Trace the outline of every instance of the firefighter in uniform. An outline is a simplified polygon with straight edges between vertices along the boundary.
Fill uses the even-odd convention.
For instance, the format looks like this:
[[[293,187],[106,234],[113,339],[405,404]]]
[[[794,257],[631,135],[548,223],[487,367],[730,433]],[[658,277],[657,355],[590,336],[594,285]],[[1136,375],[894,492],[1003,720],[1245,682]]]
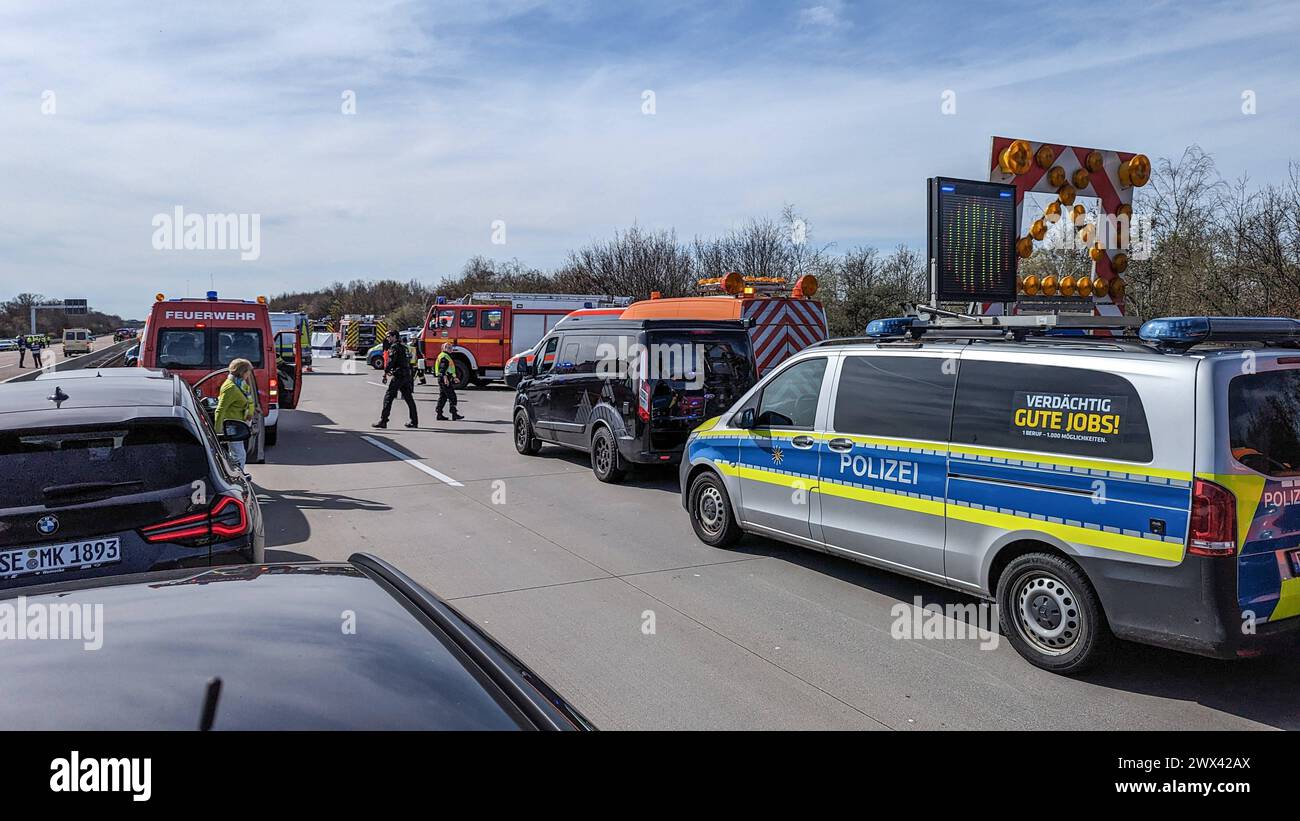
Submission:
[[[399,392],[408,407],[410,420],[404,427],[411,428],[418,428],[418,413],[413,395],[414,379],[414,371],[407,347],[401,343],[397,331],[391,329],[386,336],[389,353],[383,381],[389,385],[384,398],[380,420],[372,426],[381,429],[387,427],[393,401]]]
[[[447,418],[443,413],[445,406],[450,403],[452,420],[460,420],[464,418],[457,410],[457,400],[454,385],[458,376],[456,363],[450,352],[453,346],[449,342],[443,344],[442,349],[435,361],[433,371],[439,387],[439,396],[436,408],[437,419],[445,422]]]

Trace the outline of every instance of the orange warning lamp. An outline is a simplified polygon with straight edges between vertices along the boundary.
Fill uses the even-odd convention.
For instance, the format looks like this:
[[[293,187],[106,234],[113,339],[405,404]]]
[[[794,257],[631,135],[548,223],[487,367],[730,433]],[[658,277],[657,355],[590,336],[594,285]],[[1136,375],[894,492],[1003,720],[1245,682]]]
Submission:
[[[806,274],[799,277],[796,282],[792,291],[792,295],[797,298],[811,298],[817,293],[819,286],[818,278],[814,275]]]
[[[1024,140],[1014,140],[1001,153],[999,157],[999,166],[1003,173],[1018,175],[1026,173],[1030,169],[1032,157],[1029,143]]]

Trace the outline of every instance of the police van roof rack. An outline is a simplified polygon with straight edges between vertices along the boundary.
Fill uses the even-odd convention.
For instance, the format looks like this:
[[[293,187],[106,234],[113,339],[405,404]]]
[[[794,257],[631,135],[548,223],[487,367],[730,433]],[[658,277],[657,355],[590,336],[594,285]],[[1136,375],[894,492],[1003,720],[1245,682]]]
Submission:
[[[1013,341],[1024,341],[1032,337],[1036,341],[1043,339],[1054,342],[1068,340],[1086,344],[1097,344],[1101,339],[1110,342],[1131,339],[1140,322],[1134,317],[1062,313],[974,316],[925,305],[916,305],[913,315],[871,321],[867,328],[867,337],[875,341],[907,339],[917,341],[923,338]],[[1109,331],[1114,337],[1091,337],[1082,335],[1094,331]]]

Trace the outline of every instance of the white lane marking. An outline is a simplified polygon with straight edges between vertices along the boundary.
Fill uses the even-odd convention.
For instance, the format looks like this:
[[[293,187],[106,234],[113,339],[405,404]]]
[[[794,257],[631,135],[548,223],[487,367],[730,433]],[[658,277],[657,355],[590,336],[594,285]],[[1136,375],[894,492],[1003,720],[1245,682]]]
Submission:
[[[463,487],[463,484],[427,465],[369,436],[363,435],[361,438],[376,447],[405,462],[415,468],[435,478],[444,483],[454,487]]]
[[[382,383],[376,383],[372,381],[367,380],[367,384],[368,384],[380,387],[386,387],[386,385]]]

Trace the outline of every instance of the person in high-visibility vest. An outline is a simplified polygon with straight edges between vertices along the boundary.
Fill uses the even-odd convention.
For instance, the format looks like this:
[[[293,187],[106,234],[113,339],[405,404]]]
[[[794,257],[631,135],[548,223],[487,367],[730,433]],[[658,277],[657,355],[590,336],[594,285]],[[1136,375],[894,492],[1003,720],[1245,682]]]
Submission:
[[[450,403],[452,420],[460,420],[464,418],[457,410],[457,399],[454,387],[455,381],[458,377],[457,364],[450,352],[452,348],[451,342],[443,343],[441,351],[435,361],[433,372],[439,386],[439,396],[436,408],[437,419],[443,421],[448,420],[443,412],[446,405]]]

